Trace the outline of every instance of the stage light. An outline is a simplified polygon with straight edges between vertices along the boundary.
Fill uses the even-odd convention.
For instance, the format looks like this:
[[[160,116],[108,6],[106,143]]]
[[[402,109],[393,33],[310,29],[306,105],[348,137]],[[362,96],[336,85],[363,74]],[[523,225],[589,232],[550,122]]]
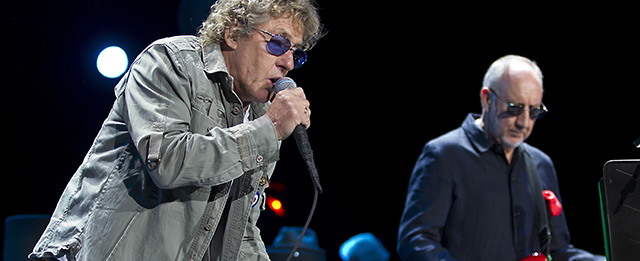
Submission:
[[[97,62],[96,63],[98,71],[104,76],[108,78],[114,78],[118,77],[123,74],[126,70],[128,65],[128,59],[126,54],[124,50],[119,47],[115,46],[110,46],[101,51],[97,58]]]
[[[274,211],[274,213],[281,217],[283,217],[286,215],[284,210],[283,205],[281,201],[275,198],[270,195],[267,195],[267,204],[272,211]]]
[[[282,207],[282,205],[280,201],[276,199],[271,202],[271,207],[275,210],[280,210]]]
[[[288,227],[286,226],[281,228],[273,241],[272,245],[266,247],[271,260],[285,260],[289,255],[296,244],[302,231],[303,227]],[[325,250],[320,248],[319,245],[318,239],[315,232],[312,228],[308,228],[302,239],[299,246],[294,254],[295,260],[316,261],[323,261],[327,260]]]
[[[372,233],[367,232],[356,235],[352,237],[342,244],[339,251],[341,259],[345,261],[361,260],[380,261],[387,261],[390,257],[390,253],[386,250],[382,244]]]

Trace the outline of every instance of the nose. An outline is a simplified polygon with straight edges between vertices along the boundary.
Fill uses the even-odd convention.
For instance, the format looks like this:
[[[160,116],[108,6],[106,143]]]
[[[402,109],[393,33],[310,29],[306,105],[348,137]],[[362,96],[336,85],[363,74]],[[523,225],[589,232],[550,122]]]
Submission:
[[[283,54],[282,55],[277,57],[276,64],[276,66],[281,67],[284,73],[285,73],[294,69],[294,65],[293,52],[292,50],[289,50]]]
[[[527,128],[532,125],[533,120],[531,119],[529,110],[524,110],[524,112],[517,116],[516,115],[516,120],[515,124],[517,128],[523,129]]]

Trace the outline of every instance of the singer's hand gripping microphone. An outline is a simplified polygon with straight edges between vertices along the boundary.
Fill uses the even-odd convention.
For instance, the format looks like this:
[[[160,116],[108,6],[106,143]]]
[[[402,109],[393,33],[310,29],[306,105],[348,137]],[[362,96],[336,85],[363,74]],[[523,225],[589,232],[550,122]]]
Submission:
[[[320,194],[323,191],[319,181],[319,176],[315,164],[311,147],[305,127],[303,125],[299,125],[294,128],[293,135],[297,143],[300,153],[304,160],[307,166],[313,183],[315,187]],[[283,90],[297,87],[297,85],[291,78],[287,77],[282,77],[276,81],[274,88],[274,92],[277,93]]]

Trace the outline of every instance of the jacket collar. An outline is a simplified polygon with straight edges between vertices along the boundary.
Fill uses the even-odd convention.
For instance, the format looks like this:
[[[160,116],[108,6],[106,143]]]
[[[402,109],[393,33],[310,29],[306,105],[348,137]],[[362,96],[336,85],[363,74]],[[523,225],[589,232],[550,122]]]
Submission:
[[[466,135],[471,142],[478,151],[483,153],[493,147],[495,143],[489,138],[482,128],[475,124],[476,119],[480,118],[480,114],[475,114],[469,113],[465,119],[462,125],[462,129],[463,129]]]
[[[213,43],[203,47],[203,55],[204,71],[209,74],[213,74],[218,72],[222,72],[228,75],[228,72],[223,55],[222,54],[221,47],[219,43]]]
[[[480,118],[479,114],[469,113],[462,124],[462,128],[466,135],[478,152],[484,153],[490,149],[492,149],[495,151],[502,151],[502,147],[489,138],[482,128],[475,124],[476,119]],[[526,153],[527,151],[525,143],[523,142],[516,148],[515,152],[519,154]]]
[[[225,85],[229,92],[233,94],[237,99],[237,96],[233,90],[233,78],[228,72],[224,58],[222,54],[220,43],[213,43],[203,47],[203,57],[204,71],[208,74],[215,74],[222,73],[225,77],[226,84]],[[250,113],[249,119],[253,120],[265,114],[271,102],[266,103],[253,103],[250,107]]]

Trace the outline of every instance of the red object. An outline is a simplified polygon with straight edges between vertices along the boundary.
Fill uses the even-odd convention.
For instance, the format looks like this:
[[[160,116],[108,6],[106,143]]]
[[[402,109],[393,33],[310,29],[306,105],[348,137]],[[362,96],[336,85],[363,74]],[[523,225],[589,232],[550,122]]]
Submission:
[[[523,259],[520,261],[546,261],[548,260],[546,256],[536,252]]]
[[[270,195],[267,195],[266,200],[267,198],[267,204],[272,211],[279,216],[282,217],[286,216],[283,206],[282,202],[279,200],[275,198]]]
[[[267,189],[269,190],[281,192],[285,190],[286,189],[286,185],[285,183],[277,182],[271,182],[270,181],[269,186]]]
[[[551,190],[543,190],[542,193],[544,198],[547,202],[547,205],[551,214],[551,217],[555,217],[561,214],[562,210],[562,206],[559,200]]]

